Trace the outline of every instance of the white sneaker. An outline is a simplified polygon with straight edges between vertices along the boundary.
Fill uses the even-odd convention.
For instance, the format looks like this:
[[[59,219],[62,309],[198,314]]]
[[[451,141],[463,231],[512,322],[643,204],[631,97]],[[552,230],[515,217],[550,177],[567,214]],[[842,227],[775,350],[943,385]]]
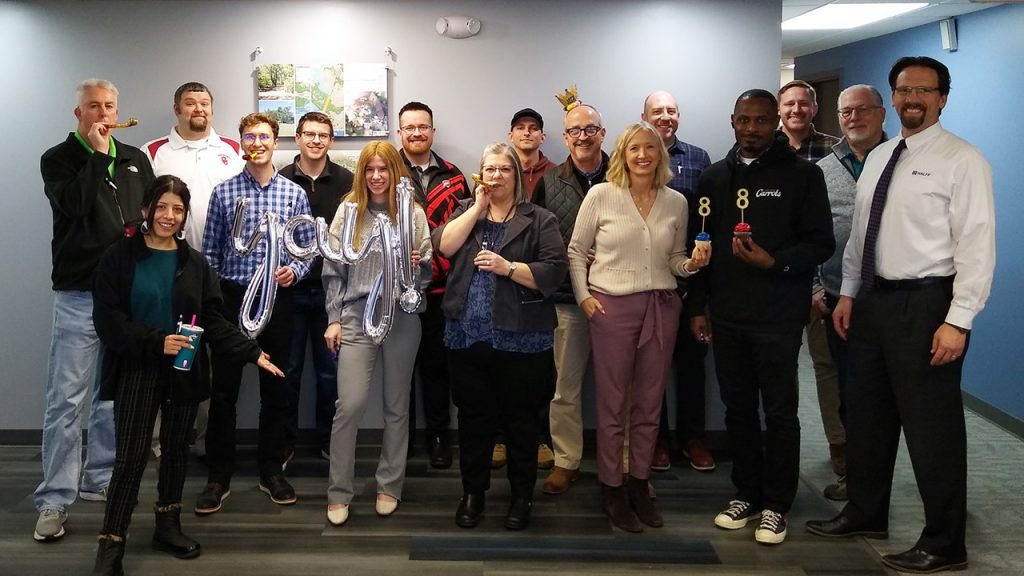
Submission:
[[[36,541],[43,542],[56,540],[62,538],[65,534],[64,523],[67,521],[68,515],[64,510],[50,508],[42,510],[39,515],[35,528],[33,537]]]
[[[759,511],[754,509],[751,503],[739,500],[733,500],[729,502],[729,507],[715,517],[714,522],[717,527],[725,529],[734,530],[745,527],[749,520],[758,514]]]
[[[780,544],[784,541],[787,530],[787,522],[783,514],[766,509],[762,513],[759,525],[755,532],[755,539],[758,543],[772,545]]]

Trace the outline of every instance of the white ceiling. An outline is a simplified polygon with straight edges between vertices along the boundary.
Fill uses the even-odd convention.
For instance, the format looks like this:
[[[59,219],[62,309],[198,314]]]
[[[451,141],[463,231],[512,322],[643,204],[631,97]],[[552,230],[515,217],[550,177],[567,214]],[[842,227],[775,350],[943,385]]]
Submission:
[[[932,0],[928,6],[909,13],[850,30],[782,31],[782,58],[784,62],[798,56],[802,56],[854,42],[942,20],[951,17],[995,6],[999,3],[967,0]],[[782,0],[782,21],[794,17],[826,4],[837,3],[889,3],[913,0]],[[939,38],[938,26],[935,37]],[[1010,0],[1020,2],[1024,0]]]

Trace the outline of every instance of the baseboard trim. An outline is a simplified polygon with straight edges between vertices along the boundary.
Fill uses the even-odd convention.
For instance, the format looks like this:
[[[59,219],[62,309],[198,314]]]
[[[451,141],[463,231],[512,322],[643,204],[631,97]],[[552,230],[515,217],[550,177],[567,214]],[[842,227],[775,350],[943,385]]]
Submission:
[[[962,391],[963,402],[966,408],[983,418],[1005,430],[1020,439],[1024,440],[1024,422],[1010,414],[980,399],[966,391]]]

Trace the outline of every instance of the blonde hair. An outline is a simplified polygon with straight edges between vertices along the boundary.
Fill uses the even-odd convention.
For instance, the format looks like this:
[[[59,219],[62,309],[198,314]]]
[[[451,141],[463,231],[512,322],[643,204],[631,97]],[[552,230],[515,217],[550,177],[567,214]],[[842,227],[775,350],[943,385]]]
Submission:
[[[660,151],[659,162],[654,179],[654,188],[659,189],[667,185],[672,176],[669,166],[669,159],[667,150],[659,133],[650,123],[643,121],[628,125],[617,137],[614,149],[609,162],[609,167],[606,174],[606,181],[623,188],[630,188],[630,176],[625,157],[626,149],[630,141],[639,133],[643,131],[648,131],[657,143]]]
[[[363,148],[358,159],[354,175],[352,190],[343,198],[343,202],[353,202],[357,204],[357,212],[356,229],[361,231],[366,219],[369,203],[369,190],[365,175],[367,166],[374,158],[379,157],[384,161],[389,175],[389,185],[387,205],[387,212],[394,222],[397,216],[397,200],[396,186],[401,177],[410,177],[404,163],[398,151],[390,142],[383,140],[376,140],[369,143]],[[358,236],[355,240],[357,249],[361,241]]]

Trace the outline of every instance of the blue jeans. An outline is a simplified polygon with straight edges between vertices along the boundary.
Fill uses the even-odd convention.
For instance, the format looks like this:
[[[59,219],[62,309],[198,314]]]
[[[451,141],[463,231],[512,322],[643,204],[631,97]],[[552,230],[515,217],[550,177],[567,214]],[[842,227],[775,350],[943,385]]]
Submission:
[[[337,396],[337,365],[326,345],[324,336],[328,323],[324,289],[315,287],[307,287],[300,285],[295,288],[293,295],[293,317],[290,360],[286,376],[289,386],[289,412],[287,424],[287,439],[290,447],[294,447],[297,441],[299,401],[303,370],[305,362],[307,336],[311,345],[313,365],[316,378],[316,400],[315,405],[317,440],[319,448],[325,449],[329,446]]]
[[[105,489],[110,481],[115,453],[115,446],[112,401],[99,401],[99,360],[102,347],[93,325],[92,314],[93,307],[92,294],[87,291],[56,291],[54,295],[54,312],[42,440],[43,480],[34,492],[34,504],[38,510],[53,509],[65,510],[76,499],[78,491],[99,492]],[[82,408],[87,401],[90,405],[87,457],[83,467],[82,458]]]

